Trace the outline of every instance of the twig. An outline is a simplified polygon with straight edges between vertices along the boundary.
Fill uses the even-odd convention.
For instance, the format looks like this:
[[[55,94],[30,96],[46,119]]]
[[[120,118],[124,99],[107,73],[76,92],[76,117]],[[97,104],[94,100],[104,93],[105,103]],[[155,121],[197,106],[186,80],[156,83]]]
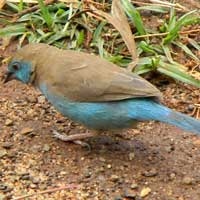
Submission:
[[[71,3],[78,3],[78,0],[59,0],[59,2],[62,2],[70,4]],[[23,0],[23,3],[38,4],[38,1],[36,0]],[[7,0],[7,2],[15,3],[19,3],[21,1],[19,0]]]
[[[39,5],[36,5],[32,7],[26,9],[21,12],[14,15],[14,18],[17,18],[25,14],[36,11],[37,10],[40,8]],[[47,0],[43,3],[46,5],[49,5],[54,3],[58,1],[56,0]]]
[[[160,36],[164,36],[170,33],[168,32],[164,32],[166,33],[162,33],[148,34],[139,36],[135,36],[135,39],[142,38],[151,37]],[[193,29],[195,30],[184,31],[180,31],[179,34],[188,34],[193,33],[200,32],[200,29]]]
[[[154,3],[154,2],[157,3],[170,6],[173,7],[171,6],[175,7],[179,7],[179,8],[184,10],[187,11],[188,11],[188,9],[181,5],[177,3],[173,4],[175,3],[171,3],[166,1],[154,0],[149,0]]]
[[[38,195],[50,193],[59,191],[73,188],[76,186],[73,185],[68,185],[66,186],[62,186],[58,188],[54,188],[50,189],[35,193],[21,196],[15,198],[12,200],[22,200],[28,197],[32,197]]]
[[[172,5],[165,4],[159,3],[151,3],[141,2],[133,0],[130,2],[132,2],[138,5],[147,5],[148,7],[148,5],[152,6],[150,5],[154,6],[158,6],[166,8],[170,8]],[[174,8],[179,11],[181,11],[188,12],[189,10],[188,9],[184,7],[184,10],[183,8],[177,7],[176,3],[174,7]]]

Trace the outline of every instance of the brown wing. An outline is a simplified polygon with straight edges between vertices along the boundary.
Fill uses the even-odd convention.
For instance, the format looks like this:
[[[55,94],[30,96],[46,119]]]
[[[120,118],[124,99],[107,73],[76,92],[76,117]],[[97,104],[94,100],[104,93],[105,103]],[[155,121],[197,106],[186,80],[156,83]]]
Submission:
[[[98,57],[83,53],[79,53],[72,51],[66,51],[64,57],[65,61],[61,65],[63,69],[60,74],[59,70],[55,71],[54,85],[56,90],[61,94],[73,100],[78,101],[89,102],[110,101],[126,99],[140,97],[161,97],[161,92],[151,84],[147,81],[139,76],[117,66],[105,60]]]

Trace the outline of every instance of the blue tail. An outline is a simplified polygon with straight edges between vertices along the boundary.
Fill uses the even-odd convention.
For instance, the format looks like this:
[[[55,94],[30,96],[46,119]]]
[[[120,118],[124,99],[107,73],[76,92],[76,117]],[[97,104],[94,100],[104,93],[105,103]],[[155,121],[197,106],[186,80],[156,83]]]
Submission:
[[[173,125],[185,130],[191,132],[198,134],[200,134],[200,121],[196,119],[181,113],[172,110],[162,105],[151,99],[136,99],[136,100],[132,102],[133,109],[131,113],[130,113],[133,118],[141,120],[154,120],[159,121]]]

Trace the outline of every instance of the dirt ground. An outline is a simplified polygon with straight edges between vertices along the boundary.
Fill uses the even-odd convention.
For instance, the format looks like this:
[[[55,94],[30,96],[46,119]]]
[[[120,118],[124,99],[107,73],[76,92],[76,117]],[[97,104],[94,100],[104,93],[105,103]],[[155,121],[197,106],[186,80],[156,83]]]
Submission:
[[[0,200],[13,199],[25,195],[39,193],[43,191],[46,194],[40,194],[27,198],[20,198],[18,199],[51,200],[125,200],[132,199],[138,200],[142,199],[149,200],[200,200],[200,137],[172,126],[157,122],[152,122],[140,123],[137,129],[125,130],[115,133],[103,133],[97,137],[86,140],[91,145],[91,150],[79,146],[71,143],[67,143],[58,140],[52,137],[52,130],[58,130],[67,134],[74,134],[82,132],[87,132],[85,128],[68,120],[55,111],[53,107],[49,104],[40,93],[33,88],[16,81],[12,81],[5,85],[0,82],[0,196]],[[196,88],[159,76],[151,81],[164,93],[163,103],[174,109],[191,114],[194,108],[194,104],[200,102],[200,90]],[[11,45],[6,51],[0,51],[2,58],[11,55],[15,50],[15,46]],[[6,66],[0,68],[0,79],[5,72]]]

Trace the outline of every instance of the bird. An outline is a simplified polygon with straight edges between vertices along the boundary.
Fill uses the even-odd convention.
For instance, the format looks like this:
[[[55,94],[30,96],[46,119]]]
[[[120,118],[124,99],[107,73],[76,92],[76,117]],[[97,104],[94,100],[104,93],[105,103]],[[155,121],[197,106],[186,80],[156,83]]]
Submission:
[[[122,68],[104,59],[92,54],[70,50],[65,50],[43,43],[35,43],[25,45],[14,53],[8,65],[6,74],[4,78],[5,83],[11,80],[16,79],[26,84],[30,84],[39,89],[49,102],[64,116],[87,127],[89,130],[104,131],[133,128],[139,122],[153,120],[162,122],[176,126],[182,129],[196,134],[200,134],[200,121],[185,114],[173,110],[167,107],[160,102],[162,95],[160,91],[149,82],[140,76],[124,68]],[[86,138],[95,136],[97,134],[92,132],[81,133],[67,136],[61,133],[54,132],[55,136],[60,139],[66,141],[80,141]]]

